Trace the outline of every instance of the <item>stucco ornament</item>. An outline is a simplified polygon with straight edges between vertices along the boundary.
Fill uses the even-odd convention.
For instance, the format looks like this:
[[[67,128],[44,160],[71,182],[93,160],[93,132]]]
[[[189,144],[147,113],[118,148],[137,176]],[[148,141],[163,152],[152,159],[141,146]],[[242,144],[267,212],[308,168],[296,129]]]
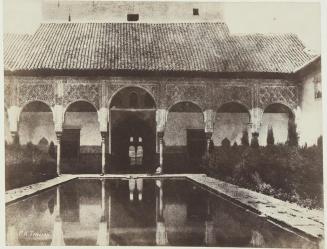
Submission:
[[[206,98],[206,89],[205,85],[181,84],[183,85],[175,84],[167,84],[166,88],[167,100],[167,106],[171,106],[176,103],[180,102],[187,101],[193,102],[199,105],[199,107],[203,110],[207,103],[208,98]]]
[[[205,110],[204,113],[205,130],[206,133],[213,133],[215,118],[216,112],[211,109],[207,109],[209,110]]]
[[[54,85],[50,84],[35,84],[27,83],[25,84],[19,84],[19,95],[18,100],[19,98],[19,103],[21,106],[28,102],[37,100],[42,101],[46,103],[51,106],[55,104],[55,89]]]
[[[254,108],[250,110],[251,124],[251,133],[259,133],[260,128],[262,123],[263,111],[261,108]]]
[[[156,111],[156,118],[157,128],[157,132],[164,132],[166,123],[167,121],[167,117],[168,113],[166,109],[159,109],[157,110]]]
[[[100,132],[107,132],[108,124],[109,111],[108,108],[103,107],[102,106],[98,112],[98,119],[100,126]]]
[[[91,84],[75,83],[71,83],[69,84],[65,84],[64,87],[64,105],[68,105],[70,103],[80,100],[84,100],[88,101],[94,105],[98,110],[99,106],[100,96],[101,86],[98,84]]]
[[[266,106],[267,106],[274,103],[280,103],[284,104],[290,108],[293,109],[297,107],[298,97],[298,91],[297,86],[260,86],[259,89],[259,103],[263,110]]]
[[[62,132],[63,128],[64,117],[64,113],[63,106],[61,105],[55,105],[52,109],[53,115],[53,119],[55,127],[55,131],[58,132]]]
[[[237,102],[242,104],[246,106],[246,107],[250,107],[251,105],[252,99],[252,95],[251,90],[252,92],[251,86],[228,86],[222,85],[224,86],[216,86],[215,91],[215,95],[214,102],[218,108],[220,106],[223,104],[230,102]]]
[[[10,106],[7,111],[8,112],[9,130],[13,133],[18,132],[18,125],[21,109],[20,107],[16,106]]]

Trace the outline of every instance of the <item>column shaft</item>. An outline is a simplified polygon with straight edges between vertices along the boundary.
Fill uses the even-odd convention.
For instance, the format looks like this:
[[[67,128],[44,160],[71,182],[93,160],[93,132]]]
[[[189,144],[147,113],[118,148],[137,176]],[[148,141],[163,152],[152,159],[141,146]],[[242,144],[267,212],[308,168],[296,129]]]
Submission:
[[[101,173],[103,176],[106,172],[105,173],[106,158],[105,143],[106,139],[105,141],[107,134],[107,132],[101,132],[101,152],[102,150],[101,155]]]
[[[56,132],[57,142],[57,160],[56,164],[57,168],[57,174],[58,176],[61,175],[61,144],[62,132]]]

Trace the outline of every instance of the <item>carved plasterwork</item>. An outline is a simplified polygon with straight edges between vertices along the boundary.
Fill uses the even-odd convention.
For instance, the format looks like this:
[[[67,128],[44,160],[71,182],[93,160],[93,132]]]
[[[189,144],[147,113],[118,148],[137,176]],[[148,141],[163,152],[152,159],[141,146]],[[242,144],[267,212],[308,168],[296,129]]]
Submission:
[[[167,84],[166,86],[167,106],[170,107],[174,104],[179,102],[188,101],[192,102],[198,105],[203,111],[207,105],[209,100],[206,96],[206,87],[205,85],[193,84]]]
[[[19,83],[18,88],[19,95],[18,97],[19,105],[22,106],[28,102],[33,101],[42,101],[46,103],[50,106],[53,106],[55,102],[55,86],[52,84],[27,83]]]
[[[99,84],[78,83],[70,83],[64,85],[64,93],[63,102],[66,107],[69,103],[71,103],[80,100],[84,100],[89,102],[93,104],[97,109],[99,109],[100,101],[100,97],[101,85]]]
[[[260,86],[259,89],[259,106],[263,109],[264,109],[269,105],[275,103],[280,103],[284,104],[292,109],[296,108],[298,100],[298,90],[297,86]]]
[[[252,86],[239,86],[225,85],[215,86],[215,91],[213,104],[216,109],[217,109],[223,104],[230,102],[236,102],[242,104],[248,108],[249,109],[251,108],[253,99],[253,93],[252,95],[253,90]]]

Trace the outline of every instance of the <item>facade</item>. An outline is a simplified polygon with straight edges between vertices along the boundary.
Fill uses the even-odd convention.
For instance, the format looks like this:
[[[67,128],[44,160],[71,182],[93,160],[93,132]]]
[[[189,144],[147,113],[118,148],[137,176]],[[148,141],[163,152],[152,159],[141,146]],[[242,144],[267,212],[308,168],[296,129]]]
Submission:
[[[57,172],[80,172],[79,166],[64,167],[64,159],[75,157],[82,163],[87,156],[93,158],[95,167],[88,163],[91,172],[119,172],[124,171],[119,164],[130,163],[129,147],[133,145],[136,159],[140,147],[145,172],[161,171],[164,164],[170,166],[166,170],[170,172],[188,171],[189,169],[170,163],[178,158],[187,158],[189,162],[195,161],[209,150],[210,140],[218,147],[224,139],[239,144],[244,130],[248,131],[249,139],[258,139],[260,145],[265,145],[268,126],[273,128],[276,142],[286,143],[289,120],[296,122],[301,144],[313,145],[322,134],[320,66],[320,56],[306,53],[303,43],[293,34],[269,35],[232,35],[224,22],[153,23],[117,22],[91,23],[45,23],[32,35],[6,35],[4,44],[5,52],[5,114],[6,140],[10,144],[17,135],[21,144],[55,141],[57,149]],[[313,118],[316,122],[314,128],[310,128]],[[55,17],[48,14],[50,22]]]

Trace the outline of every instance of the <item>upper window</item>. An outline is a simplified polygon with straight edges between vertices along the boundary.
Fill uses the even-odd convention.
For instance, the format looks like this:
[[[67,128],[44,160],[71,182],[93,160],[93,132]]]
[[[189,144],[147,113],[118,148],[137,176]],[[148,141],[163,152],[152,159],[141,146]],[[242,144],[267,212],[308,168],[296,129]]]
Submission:
[[[132,108],[138,108],[138,97],[136,93],[134,92],[132,92],[129,96],[129,107]]]
[[[193,8],[193,15],[199,15],[199,9],[197,8]]]
[[[321,75],[316,75],[313,80],[314,86],[314,93],[315,99],[320,99],[322,96],[322,90],[321,79]]]
[[[139,14],[127,14],[127,21],[138,21],[139,19]]]

